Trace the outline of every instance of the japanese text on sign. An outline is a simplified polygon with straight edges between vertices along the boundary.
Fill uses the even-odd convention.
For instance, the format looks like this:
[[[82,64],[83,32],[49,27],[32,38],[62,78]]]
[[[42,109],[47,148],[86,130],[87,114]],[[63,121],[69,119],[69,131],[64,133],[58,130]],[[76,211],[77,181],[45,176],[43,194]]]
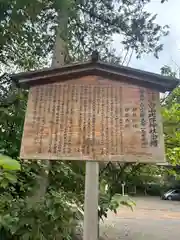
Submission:
[[[62,83],[55,83],[37,86],[30,89],[21,150],[21,158],[28,159],[51,159],[80,160],[87,159],[92,160],[117,161],[125,161],[162,162],[164,159],[164,154],[161,122],[159,122],[160,116],[158,105],[159,99],[159,94],[148,89],[104,79],[100,79],[97,77],[86,77],[83,79],[77,79]]]

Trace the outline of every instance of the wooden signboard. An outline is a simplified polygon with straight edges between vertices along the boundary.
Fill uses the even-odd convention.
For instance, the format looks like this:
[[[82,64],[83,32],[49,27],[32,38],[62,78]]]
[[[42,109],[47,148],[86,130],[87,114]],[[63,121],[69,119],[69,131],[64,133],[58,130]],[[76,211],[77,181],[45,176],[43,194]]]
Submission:
[[[82,78],[48,84],[34,86],[30,88],[26,115],[20,155],[22,159],[78,160],[118,161],[138,162],[161,162],[165,161],[164,154],[164,145],[161,118],[160,115],[159,93],[152,90],[125,83],[110,80],[95,76],[87,76]]]

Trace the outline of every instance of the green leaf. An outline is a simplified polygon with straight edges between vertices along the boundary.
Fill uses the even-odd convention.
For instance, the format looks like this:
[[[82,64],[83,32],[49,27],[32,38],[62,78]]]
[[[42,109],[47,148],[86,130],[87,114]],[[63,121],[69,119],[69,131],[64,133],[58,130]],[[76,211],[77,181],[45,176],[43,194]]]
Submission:
[[[17,180],[16,176],[14,176],[16,175],[9,172],[5,172],[4,175],[4,177],[10,181],[10,182],[15,183]]]
[[[2,188],[6,188],[8,186],[9,182],[7,179],[3,179],[0,183],[0,185]]]
[[[21,168],[20,163],[18,161],[11,158],[7,156],[0,154],[0,165],[3,169],[10,170],[20,170]]]

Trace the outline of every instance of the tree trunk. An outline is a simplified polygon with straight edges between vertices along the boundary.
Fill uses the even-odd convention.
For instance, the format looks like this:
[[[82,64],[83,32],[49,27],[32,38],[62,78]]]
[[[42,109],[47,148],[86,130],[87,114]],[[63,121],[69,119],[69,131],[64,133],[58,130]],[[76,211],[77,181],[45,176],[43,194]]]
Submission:
[[[68,12],[66,11],[62,11],[64,12],[59,12],[59,24],[57,28],[56,34],[56,38],[54,46],[54,50],[53,54],[51,67],[54,68],[59,67],[64,65],[67,59],[67,45],[66,41],[67,37],[67,33],[68,17]]]
[[[67,39],[67,32],[68,16],[68,12],[66,11],[60,11],[59,14],[58,21],[59,23],[57,27],[56,33],[56,37],[54,47],[52,60],[51,67],[54,68],[60,67],[64,65],[67,58],[67,45],[65,39]],[[51,167],[51,163],[48,159],[43,162],[44,167],[42,168],[39,176],[37,180],[37,189],[33,195],[31,199],[32,203],[34,204],[34,203],[39,201],[45,197],[46,192],[49,185],[49,172]]]

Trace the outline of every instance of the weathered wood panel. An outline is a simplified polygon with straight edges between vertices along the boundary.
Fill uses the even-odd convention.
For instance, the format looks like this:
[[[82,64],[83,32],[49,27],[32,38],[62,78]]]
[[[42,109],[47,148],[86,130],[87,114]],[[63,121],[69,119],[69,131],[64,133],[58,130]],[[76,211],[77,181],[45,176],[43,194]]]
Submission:
[[[20,157],[23,159],[44,159],[85,160],[114,161],[126,161],[133,162],[137,161],[144,162],[164,162],[164,145],[159,103],[159,93],[148,89],[131,85],[123,82],[117,82],[95,76],[88,76],[83,78],[71,80],[64,82],[35,86],[30,89],[27,109],[24,127]]]

